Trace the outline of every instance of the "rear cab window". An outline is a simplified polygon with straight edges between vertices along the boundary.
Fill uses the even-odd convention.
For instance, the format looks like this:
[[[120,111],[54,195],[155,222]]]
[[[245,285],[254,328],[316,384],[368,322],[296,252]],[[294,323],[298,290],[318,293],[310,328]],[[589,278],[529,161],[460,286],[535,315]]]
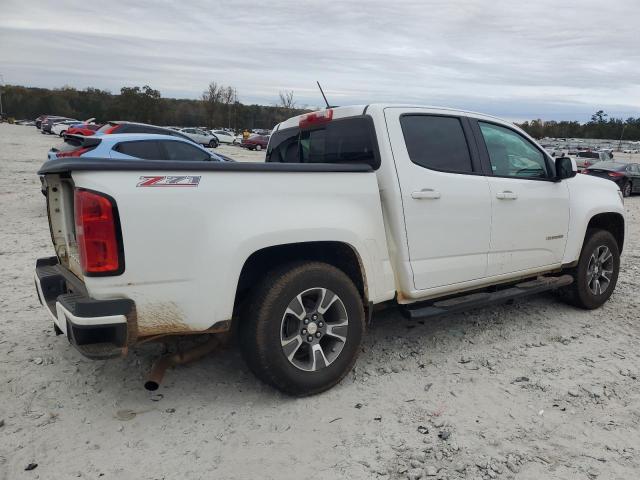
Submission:
[[[272,134],[270,140],[266,156],[266,162],[297,163],[328,163],[369,164],[374,170],[380,167],[380,157],[372,119],[367,116],[361,116],[332,120],[327,123],[302,129],[298,127],[283,129]]]

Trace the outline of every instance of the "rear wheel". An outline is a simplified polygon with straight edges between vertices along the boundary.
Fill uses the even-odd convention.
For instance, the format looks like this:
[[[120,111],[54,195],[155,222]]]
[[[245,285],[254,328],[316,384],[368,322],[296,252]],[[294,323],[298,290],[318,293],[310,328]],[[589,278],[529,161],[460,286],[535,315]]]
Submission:
[[[211,139],[208,145],[211,148],[217,148],[218,144],[218,143],[215,139]]]
[[[330,388],[340,381],[353,367],[359,350],[365,326],[365,320],[362,300],[354,284],[344,272],[328,264],[317,262],[303,262],[289,265],[274,271],[267,275],[243,310],[240,327],[240,334],[242,353],[250,368],[261,380],[290,395],[301,396],[319,393]]]
[[[632,191],[632,185],[630,181],[628,181],[623,185],[622,190],[623,197],[628,197],[631,195]]]
[[[262,149],[261,145],[256,145],[255,150],[257,151],[261,151]]]
[[[574,283],[561,290],[568,303],[586,309],[594,309],[599,307],[607,301],[615,288],[618,279],[620,262],[619,250],[616,240],[610,232],[603,230],[588,230],[578,264],[572,271],[574,278]]]

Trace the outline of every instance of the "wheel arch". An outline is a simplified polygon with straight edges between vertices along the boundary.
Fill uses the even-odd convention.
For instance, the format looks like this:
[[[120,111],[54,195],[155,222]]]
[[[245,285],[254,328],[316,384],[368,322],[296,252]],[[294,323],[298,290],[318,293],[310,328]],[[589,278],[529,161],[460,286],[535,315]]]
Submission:
[[[600,229],[608,231],[613,235],[619,248],[619,252],[622,253],[624,243],[625,223],[624,218],[620,213],[612,212],[608,212],[604,213],[600,213],[593,216],[590,220],[587,226],[587,232],[591,229]]]
[[[251,289],[267,272],[282,264],[299,261],[320,261],[334,266],[344,272],[354,283],[363,300],[363,305],[367,308],[369,295],[364,265],[357,250],[350,244],[338,241],[313,241],[284,244],[266,247],[256,251],[248,257],[243,266],[238,281],[234,305],[234,319],[238,317],[239,308]]]

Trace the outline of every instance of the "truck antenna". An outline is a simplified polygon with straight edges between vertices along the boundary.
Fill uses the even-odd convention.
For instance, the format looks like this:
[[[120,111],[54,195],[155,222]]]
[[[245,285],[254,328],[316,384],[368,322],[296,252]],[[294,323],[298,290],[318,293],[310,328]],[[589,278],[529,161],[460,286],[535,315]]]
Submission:
[[[327,99],[319,82],[318,80],[317,82],[316,82],[319,88],[325,102],[327,108],[332,108],[327,100]]]

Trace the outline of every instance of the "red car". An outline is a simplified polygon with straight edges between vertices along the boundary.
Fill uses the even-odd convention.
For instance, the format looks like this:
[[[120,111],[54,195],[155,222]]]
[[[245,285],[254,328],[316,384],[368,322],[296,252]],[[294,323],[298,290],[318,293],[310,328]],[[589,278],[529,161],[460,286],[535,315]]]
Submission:
[[[247,148],[251,150],[255,150],[259,151],[263,149],[266,149],[269,141],[270,135],[262,135],[254,134],[247,138],[242,140],[241,145],[243,148]]]
[[[103,125],[95,124],[84,124],[79,126],[69,128],[66,130],[66,134],[73,134],[87,136],[91,136],[95,134],[95,132]]]

